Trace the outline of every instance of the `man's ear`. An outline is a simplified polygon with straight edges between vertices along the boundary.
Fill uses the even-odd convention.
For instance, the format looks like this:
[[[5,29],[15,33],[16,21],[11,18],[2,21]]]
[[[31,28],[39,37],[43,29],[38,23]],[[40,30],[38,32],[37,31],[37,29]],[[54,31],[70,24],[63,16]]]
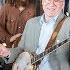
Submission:
[[[45,2],[45,0],[40,1],[42,2],[42,7]]]
[[[41,2],[43,7],[43,0]]]

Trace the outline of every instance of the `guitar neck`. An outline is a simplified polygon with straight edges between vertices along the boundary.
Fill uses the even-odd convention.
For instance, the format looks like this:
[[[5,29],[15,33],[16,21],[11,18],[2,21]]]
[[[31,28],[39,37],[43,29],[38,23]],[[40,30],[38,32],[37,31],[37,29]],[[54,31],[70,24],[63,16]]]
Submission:
[[[36,56],[31,59],[31,64],[34,64],[40,60],[46,55],[50,53],[58,48],[62,45],[68,42],[69,42],[69,38],[57,44],[52,47],[48,48],[47,50]]]

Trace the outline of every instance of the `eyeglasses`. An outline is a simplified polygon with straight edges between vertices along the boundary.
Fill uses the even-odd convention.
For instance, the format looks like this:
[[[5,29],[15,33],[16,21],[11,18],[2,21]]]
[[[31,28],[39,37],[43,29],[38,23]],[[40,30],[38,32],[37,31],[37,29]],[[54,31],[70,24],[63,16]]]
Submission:
[[[53,0],[55,2],[63,2],[63,0]],[[51,2],[52,0],[43,0],[46,1]]]
[[[63,2],[64,2],[64,0],[54,0],[54,2],[60,2],[58,3]]]

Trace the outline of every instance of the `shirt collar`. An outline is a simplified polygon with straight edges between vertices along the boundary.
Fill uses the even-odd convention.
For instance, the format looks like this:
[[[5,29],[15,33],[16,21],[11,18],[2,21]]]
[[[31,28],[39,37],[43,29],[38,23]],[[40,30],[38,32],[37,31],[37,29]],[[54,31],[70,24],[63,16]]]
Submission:
[[[47,23],[51,21],[51,20],[47,22],[46,22],[44,18],[44,13],[41,17],[40,22],[40,24]],[[56,16],[54,16],[50,19],[54,19],[53,20],[55,23],[58,17],[58,15]]]

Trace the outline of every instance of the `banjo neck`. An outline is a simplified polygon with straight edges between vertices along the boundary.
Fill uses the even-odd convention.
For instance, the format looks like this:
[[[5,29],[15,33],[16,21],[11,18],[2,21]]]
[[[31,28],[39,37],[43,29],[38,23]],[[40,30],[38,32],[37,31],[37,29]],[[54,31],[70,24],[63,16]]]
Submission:
[[[44,56],[50,53],[51,53],[61,46],[68,42],[69,42],[69,38],[68,38],[63,41],[57,44],[52,47],[48,48],[47,50],[36,56],[31,59],[31,64],[34,64],[40,60],[44,58]]]

